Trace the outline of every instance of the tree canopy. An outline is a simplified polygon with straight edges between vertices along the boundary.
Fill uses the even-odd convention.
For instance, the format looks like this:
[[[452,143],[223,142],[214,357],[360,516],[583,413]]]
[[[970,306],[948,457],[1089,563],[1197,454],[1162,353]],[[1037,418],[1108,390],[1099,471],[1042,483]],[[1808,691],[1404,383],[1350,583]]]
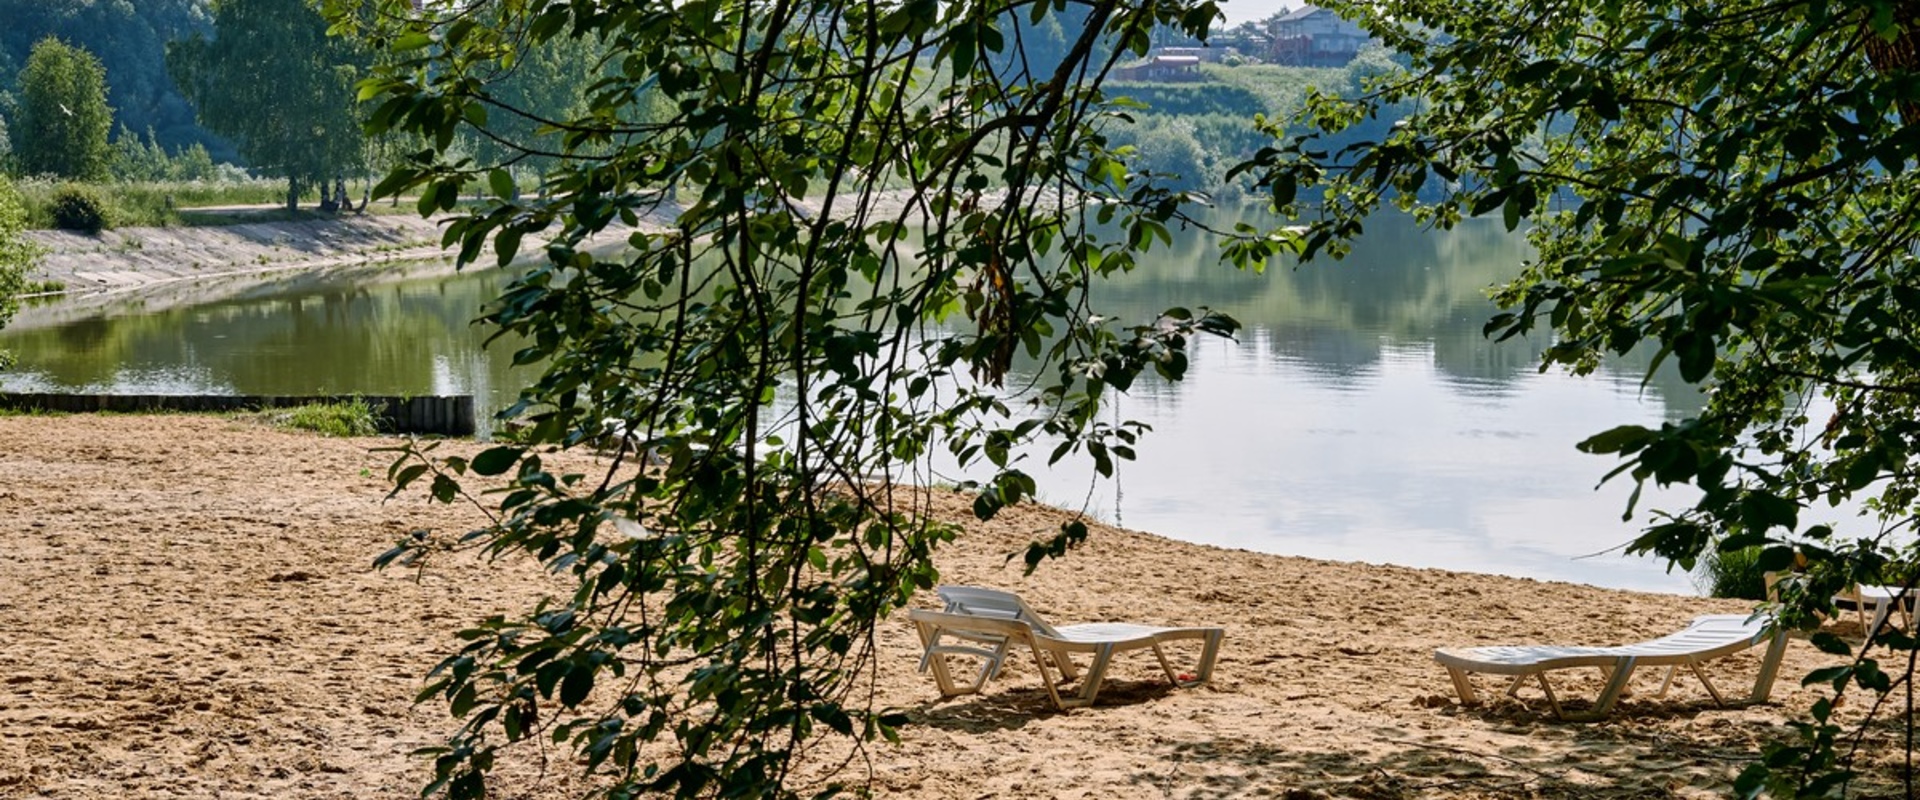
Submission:
[[[214,37],[195,36],[168,44],[167,67],[207,128],[231,140],[253,171],[289,180],[288,207],[293,209],[303,188],[357,174],[364,168],[366,148],[355,106],[354,84],[364,76],[371,57],[354,39],[327,36],[327,23],[307,0],[225,0],[214,8]]]
[[[1643,349],[1709,392],[1699,417],[1658,427],[1624,426],[1594,435],[1581,448],[1623,459],[1616,473],[1639,484],[1692,484],[1700,493],[1692,507],[1663,509],[1630,548],[1689,567],[1709,548],[1728,551],[1760,546],[1763,569],[1787,570],[1798,552],[1812,564],[1805,576],[1786,582],[1790,623],[1802,621],[1853,582],[1914,586],[1920,352],[1913,345],[1920,314],[1920,178],[1920,79],[1915,6],[1874,0],[1699,3],[1652,0],[1512,4],[1456,0],[1418,0],[1385,7],[1328,2],[1412,59],[1410,70],[1380,73],[1363,96],[1318,98],[1309,113],[1321,132],[1282,139],[1247,167],[1278,207],[1308,223],[1296,233],[1305,254],[1337,254],[1381,204],[1398,204],[1443,227],[1469,216],[1498,215],[1511,228],[1526,226],[1538,254],[1523,277],[1498,292],[1508,311],[1490,322],[1488,332],[1501,338],[1541,329],[1553,337],[1547,361],[1585,372],[1605,358]],[[1842,739],[1831,715],[1837,699],[1816,706],[1798,744],[1784,744],[1741,776],[1740,790],[1812,797],[1843,790],[1862,738]],[[1863,647],[1852,664],[1810,676],[1840,695],[1851,689],[1878,697],[1913,678],[1913,638],[1894,632],[1875,638],[1905,666],[1891,674]],[[1396,127],[1346,147],[1325,143],[1392,104],[1415,104]],[[1856,651],[1827,633],[1813,643],[1838,654]]]
[[[21,74],[20,125],[13,146],[21,169],[28,174],[44,174],[87,181],[106,178],[112,157],[108,139],[113,113],[107,102],[104,69],[90,53],[50,37],[36,44]]]
[[[873,705],[865,684],[876,622],[937,579],[929,555],[954,532],[923,514],[926,498],[905,484],[941,460],[985,468],[974,511],[986,517],[1035,490],[1017,447],[1045,436],[1055,460],[1078,454],[1108,473],[1141,431],[1100,414],[1101,399],[1148,370],[1179,378],[1189,336],[1232,331],[1233,320],[1201,309],[1171,308],[1155,319],[1109,320],[1088,305],[1087,286],[1169,239],[1184,199],[1132,173],[1101,131],[1115,120],[1097,84],[1120,57],[1137,58],[1161,24],[1203,33],[1218,12],[1212,3],[980,3],[705,0],[666,6],[522,0],[467,6],[381,4],[400,26],[364,28],[355,2],[333,6],[340,33],[378,37],[394,59],[364,85],[374,129],[414,132],[434,146],[385,180],[380,193],[419,193],[421,211],[456,211],[456,198],[476,184],[496,199],[448,226],[463,260],[515,264],[515,278],[484,316],[545,371],[506,415],[526,421],[529,443],[495,447],[470,460],[407,451],[393,472],[400,486],[422,480],[444,501],[461,497],[476,476],[507,479],[506,493],[481,497],[498,524],[471,536],[410,540],[388,558],[408,560],[460,545],[531,555],[578,581],[571,597],[469,630],[470,646],[435,669],[429,688],[465,725],[436,756],[437,791],[476,797],[504,747],[536,738],[566,743],[613,794],[789,796],[792,761],[822,735],[862,742],[890,735],[903,718]],[[580,109],[534,115],[489,80],[541,47],[609,52]],[[454,142],[504,116],[533,117],[542,135],[502,146],[556,161],[538,197],[520,197],[502,165],[463,160]],[[540,448],[596,442],[611,433],[623,457],[600,476],[551,474]],[[1047,65],[998,57],[1016,45],[1012,17],[1041,32],[1062,13],[1077,21]],[[1035,541],[1025,555],[1033,564],[1085,537],[1078,522]],[[1044,365],[1032,385],[1004,386],[1017,351]],[[552,239],[530,263],[515,261],[534,236]]]
[[[110,90],[108,100],[115,110],[115,123],[137,131],[152,130],[164,148],[174,152],[198,143],[230,158],[229,150],[195,123],[192,112],[164,68],[165,43],[211,30],[210,0],[91,0],[87,2],[49,2],[45,0],[0,0],[0,19],[7,22],[0,30],[0,93],[16,90],[16,70],[25,62],[33,45],[49,35],[96,55],[105,70]]]
[[[27,219],[25,205],[10,180],[0,174],[0,327],[4,327],[18,309],[18,296],[25,287],[25,274],[36,254],[34,247],[20,235],[26,227]],[[0,370],[12,364],[12,354],[0,349]]]

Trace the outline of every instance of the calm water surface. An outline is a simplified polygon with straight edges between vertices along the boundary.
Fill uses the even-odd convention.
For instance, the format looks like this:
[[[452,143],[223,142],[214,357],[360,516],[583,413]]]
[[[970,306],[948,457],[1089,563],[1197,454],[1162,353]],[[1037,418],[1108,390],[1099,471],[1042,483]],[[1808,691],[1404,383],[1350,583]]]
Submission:
[[[1231,313],[1247,326],[1238,341],[1197,341],[1189,378],[1176,386],[1148,378],[1119,400],[1116,415],[1155,427],[1114,481],[1095,481],[1087,466],[1050,470],[1031,465],[1047,502],[1090,510],[1106,520],[1187,540],[1275,553],[1499,573],[1618,587],[1691,593],[1692,582],[1653,561],[1603,553],[1629,539],[1645,521],[1622,522],[1627,486],[1593,487],[1614,462],[1576,452],[1573,443],[1608,426],[1688,416],[1699,399],[1670,379],[1641,386],[1637,363],[1585,378],[1536,371],[1538,342],[1489,343],[1478,331],[1492,309],[1483,290],[1516,274],[1525,246],[1493,225],[1436,234],[1384,219],[1346,261],[1250,276],[1217,264],[1217,253],[1197,239],[1178,240],[1096,298],[1101,312],[1136,320],[1171,305],[1208,305]],[[469,324],[502,280],[496,272],[449,275],[437,264],[288,278],[228,291],[191,288],[89,305],[52,304],[25,309],[0,340],[20,361],[0,382],[6,390],[282,394],[474,394],[494,410],[507,404],[531,372],[510,366],[509,347],[482,348],[487,331]]]

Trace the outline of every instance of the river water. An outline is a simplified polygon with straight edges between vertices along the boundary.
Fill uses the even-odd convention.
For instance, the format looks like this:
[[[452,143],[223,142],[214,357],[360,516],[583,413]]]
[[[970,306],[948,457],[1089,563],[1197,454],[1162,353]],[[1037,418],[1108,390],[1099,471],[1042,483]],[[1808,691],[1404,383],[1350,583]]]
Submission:
[[[1621,521],[1628,485],[1595,486],[1614,462],[1574,451],[1576,441],[1613,425],[1686,417],[1700,405],[1692,390],[1662,374],[1643,386],[1640,364],[1622,364],[1585,379],[1537,369],[1539,342],[1490,343],[1479,331],[1492,309],[1484,289],[1516,274],[1527,252],[1519,238],[1489,224],[1436,234],[1389,218],[1375,222],[1347,260],[1245,275],[1218,263],[1216,251],[1197,237],[1181,237],[1095,297],[1100,312],[1136,320],[1171,305],[1208,305],[1232,314],[1246,326],[1238,341],[1197,340],[1188,379],[1176,385],[1146,378],[1120,399],[1116,415],[1155,427],[1111,481],[1096,481],[1087,466],[1034,471],[1045,501],[1088,510],[1107,521],[1191,541],[1283,554],[1498,573],[1615,587],[1693,593],[1692,581],[1657,562],[1608,552],[1633,536],[1646,520]],[[449,274],[441,264],[282,277],[212,296],[137,296],[89,306],[26,308],[0,340],[19,360],[0,385],[10,391],[292,394],[476,394],[485,410],[506,406],[531,372],[510,366],[509,347],[482,348],[488,331],[469,323],[502,282],[499,272]]]

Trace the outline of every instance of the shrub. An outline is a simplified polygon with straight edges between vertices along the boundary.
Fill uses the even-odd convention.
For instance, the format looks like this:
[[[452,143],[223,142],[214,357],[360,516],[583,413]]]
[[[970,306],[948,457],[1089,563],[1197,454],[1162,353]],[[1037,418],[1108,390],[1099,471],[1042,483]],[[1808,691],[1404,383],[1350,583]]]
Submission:
[[[310,431],[333,437],[370,436],[379,432],[371,407],[364,400],[356,398],[352,400],[333,403],[318,403],[295,407],[273,414],[276,421],[282,426],[294,429]]]
[[[79,184],[69,184],[58,188],[52,198],[50,210],[55,226],[61,229],[81,231],[93,235],[110,226],[110,217],[105,203],[93,189]]]
[[[1698,576],[1708,594],[1713,597],[1766,600],[1765,576],[1759,565],[1760,546],[1730,551],[1707,550],[1701,557]]]

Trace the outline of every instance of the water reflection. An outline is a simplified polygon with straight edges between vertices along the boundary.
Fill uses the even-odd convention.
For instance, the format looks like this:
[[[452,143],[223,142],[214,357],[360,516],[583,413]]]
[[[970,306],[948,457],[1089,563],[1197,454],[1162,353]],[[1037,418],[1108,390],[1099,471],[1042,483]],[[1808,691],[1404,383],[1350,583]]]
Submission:
[[[218,298],[169,297],[163,306],[144,297],[81,312],[55,304],[23,310],[15,325],[0,333],[0,347],[11,349],[19,360],[15,370],[0,375],[0,385],[12,390],[43,391],[240,394],[473,394],[501,407],[531,371],[510,367],[510,349],[480,347],[488,331],[471,324],[484,302],[494,296],[502,276],[492,271],[451,276],[443,265],[390,267],[375,274],[357,270],[285,279]]]
[[[1132,274],[1099,288],[1095,310],[1135,323],[1170,305],[1212,305],[1247,325],[1240,342],[1199,341],[1187,382],[1172,386],[1149,376],[1119,401],[1116,417],[1144,420],[1155,427],[1114,481],[1095,481],[1089,467],[1030,468],[1048,501],[1088,509],[1126,525],[1195,541],[1281,553],[1503,573],[1624,587],[1690,592],[1690,582],[1649,561],[1585,555],[1619,545],[1639,528],[1620,519],[1627,487],[1592,488],[1612,462],[1576,453],[1573,443],[1607,426],[1687,416],[1700,400],[1670,375],[1640,386],[1643,364],[1629,362],[1585,380],[1537,370],[1540,343],[1520,340],[1494,345],[1479,333],[1492,308],[1484,290],[1515,275],[1527,254],[1522,240],[1488,224],[1435,234],[1393,217],[1373,222],[1365,239],[1345,261],[1245,275],[1221,264],[1211,244],[1194,235],[1151,253]],[[452,275],[436,264],[415,269],[291,277],[234,289],[221,295],[148,296],[123,304],[29,307],[0,338],[20,359],[0,385],[13,390],[305,394],[310,393],[475,394],[488,411],[506,406],[532,373],[510,366],[512,347],[480,348],[487,332],[469,324],[504,279],[492,271]]]
[[[1140,461],[1122,465],[1117,480],[1096,482],[1088,469],[1055,470],[1047,476],[1053,502],[1085,506],[1126,525],[1211,544],[1336,559],[1399,563],[1671,591],[1691,590],[1684,576],[1669,576],[1651,562],[1608,556],[1580,559],[1629,538],[1637,527],[1619,521],[1627,487],[1592,491],[1607,462],[1575,452],[1573,444],[1603,426],[1658,418],[1663,409],[1643,401],[1633,383],[1589,381],[1525,372],[1506,382],[1474,381],[1475,391],[1459,391],[1429,346],[1382,344],[1368,360],[1335,373],[1286,353],[1287,343],[1272,330],[1254,330],[1242,344],[1202,343],[1188,384],[1147,386],[1124,399],[1119,414],[1151,423],[1156,431],[1140,444]]]

